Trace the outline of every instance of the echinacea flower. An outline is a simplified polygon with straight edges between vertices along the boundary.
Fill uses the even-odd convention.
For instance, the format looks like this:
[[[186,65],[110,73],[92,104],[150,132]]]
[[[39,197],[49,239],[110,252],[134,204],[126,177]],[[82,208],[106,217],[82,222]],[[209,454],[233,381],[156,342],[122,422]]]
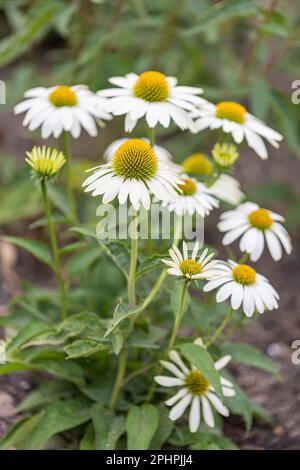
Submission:
[[[200,88],[185,86],[177,86],[177,78],[166,76],[162,73],[155,71],[147,71],[139,75],[131,72],[123,77],[113,77],[109,79],[109,82],[118,87],[99,91],[98,95],[102,97],[109,98],[108,109],[114,116],[125,115],[125,132],[131,132],[134,128],[138,120],[144,116],[149,127],[153,128],[159,123],[165,128],[169,127],[171,119],[182,130],[193,128],[193,121],[190,116],[189,112],[195,110],[195,106],[201,105],[205,100],[197,96],[204,91]]]
[[[31,167],[35,175],[42,179],[49,179],[53,178],[66,162],[66,158],[62,152],[57,150],[50,147],[42,146],[44,147],[35,147],[29,152],[28,150],[26,153],[27,157],[25,160]]]
[[[188,213],[191,216],[196,213],[203,217],[207,216],[213,209],[219,206],[219,202],[214,196],[213,190],[193,178],[188,178],[185,176],[181,177],[182,182],[178,185],[182,192],[174,195],[167,200],[163,202],[163,206],[167,207],[170,212],[175,212],[176,215],[183,216]]]
[[[205,424],[210,427],[215,427],[215,421],[212,409],[214,409],[220,414],[225,417],[229,417],[229,412],[228,408],[224,406],[220,398],[216,395],[215,390],[206,377],[191,363],[188,368],[176,350],[172,350],[169,354],[170,361],[161,361],[162,366],[174,375],[174,377],[166,376],[157,376],[153,379],[161,386],[166,387],[181,387],[178,392],[165,402],[166,405],[172,407],[169,414],[169,418],[173,421],[177,420],[182,416],[189,405],[191,405],[189,415],[189,428],[191,433],[197,432],[199,427],[202,414]],[[220,379],[224,397],[232,397],[236,394],[233,384],[227,379],[221,376]],[[215,369],[219,370],[225,367],[232,358],[227,354],[215,362]]]
[[[165,200],[177,194],[180,190],[178,186],[181,182],[177,175],[166,165],[160,162],[153,148],[146,142],[140,139],[129,139],[121,144],[115,152],[112,159],[109,163],[93,168],[95,172],[85,180],[83,184],[86,192],[92,192],[92,196],[103,195],[103,203],[109,203],[117,196],[120,204],[124,204],[129,198],[134,209],[138,210],[141,203],[147,211],[150,207],[150,195],[153,194],[160,200]]]
[[[220,274],[213,268],[218,264],[218,260],[210,261],[214,255],[214,253],[208,254],[208,249],[203,250],[198,260],[196,259],[199,249],[199,244],[197,241],[190,257],[189,255],[186,243],[183,241],[183,255],[175,244],[169,251],[171,259],[162,259],[162,262],[170,268],[166,271],[171,275],[181,277],[192,280],[197,279],[207,279],[205,280],[213,279]]]
[[[239,152],[238,154],[237,147],[233,144],[225,143],[219,144],[221,143],[216,143],[212,151],[212,154],[215,162],[220,166],[224,168],[229,168],[234,165],[234,164],[239,157]]]
[[[240,250],[250,254],[251,261],[256,261],[261,257],[266,243],[272,258],[275,262],[281,259],[283,253],[282,246],[288,255],[292,250],[290,238],[286,229],[280,224],[285,220],[282,216],[266,209],[260,207],[254,203],[248,202],[239,206],[234,210],[228,211],[222,214],[219,222],[218,227],[221,232],[227,232],[223,239],[223,244],[228,245],[236,240],[240,237]]]
[[[177,170],[178,170],[179,166],[172,162],[173,159],[171,153],[167,149],[163,147],[158,145],[153,145],[153,149],[159,161]],[[126,136],[125,138],[118,139],[114,141],[108,145],[104,152],[103,157],[105,161],[110,162],[113,157],[115,152],[121,144],[129,140]],[[140,139],[146,142],[146,143],[150,144],[150,140],[144,137]]]
[[[67,86],[63,85],[48,88],[40,87],[28,90],[25,94],[26,100],[16,105],[14,109],[15,114],[26,113],[23,123],[31,132],[41,127],[41,134],[43,139],[46,139],[53,134],[55,138],[59,137],[63,131],[70,132],[74,138],[79,138],[82,127],[91,136],[97,136],[97,131],[96,120],[109,120],[113,117],[106,111],[106,100],[98,96],[89,90],[86,85]]]
[[[267,151],[263,138],[267,140],[273,147],[278,148],[279,142],[283,139],[282,135],[267,126],[266,124],[249,113],[245,107],[238,103],[229,101],[223,101],[216,104],[207,102],[202,104],[200,108],[192,115],[196,118],[195,125],[196,132],[199,132],[206,128],[213,129],[222,129],[224,133],[231,134],[234,141],[240,145],[245,138],[250,148],[254,150],[260,158],[265,159],[268,157]]]
[[[208,292],[218,288],[216,299],[217,303],[222,302],[231,297],[231,306],[235,311],[242,306],[244,312],[247,317],[251,317],[256,310],[261,314],[266,310],[270,310],[277,309],[279,296],[277,292],[265,277],[258,273],[251,266],[244,264],[239,264],[229,259],[228,263],[221,263],[216,266],[220,273],[219,278],[210,281],[204,286],[203,291]]]
[[[243,192],[241,191],[239,182],[233,177],[223,173],[208,187],[208,191],[211,196],[214,196],[221,200],[233,205],[239,204],[245,196]],[[198,177],[205,177],[205,179],[213,175],[214,170],[212,162],[204,153],[195,153],[185,159],[182,163],[182,171],[190,175],[194,175]],[[205,182],[208,186],[209,180]]]
[[[226,174],[221,174],[219,177],[209,188],[212,194],[219,199],[230,204],[235,206],[241,202],[245,198],[245,194],[240,190],[240,184],[237,179],[230,175]]]

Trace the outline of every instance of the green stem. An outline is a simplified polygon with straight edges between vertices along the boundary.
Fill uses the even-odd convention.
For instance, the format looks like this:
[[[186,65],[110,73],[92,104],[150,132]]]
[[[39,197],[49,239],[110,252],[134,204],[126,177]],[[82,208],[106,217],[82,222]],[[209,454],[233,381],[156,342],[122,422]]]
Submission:
[[[155,128],[150,128],[149,126],[149,137],[150,143],[152,147],[154,146],[156,142],[155,135]]]
[[[114,410],[122,387],[127,365],[127,354],[126,349],[122,349],[119,356],[119,360],[117,373],[112,393],[110,404],[110,410]]]
[[[184,314],[184,307],[186,294],[188,289],[189,282],[187,279],[184,283],[181,294],[179,306],[176,316],[171,335],[168,344],[166,352],[164,355],[167,359],[169,352],[173,349],[178,333]],[[146,402],[148,403],[152,401],[155,392],[157,387],[156,381],[152,381],[152,385],[151,386],[148,394],[146,398]],[[161,363],[157,367],[154,375],[158,375],[162,369]]]
[[[52,251],[53,265],[54,271],[56,275],[57,283],[60,291],[61,303],[61,320],[65,319],[67,315],[66,304],[65,286],[62,274],[60,256],[59,251],[55,229],[54,225],[48,196],[47,187],[45,180],[43,179],[41,182],[41,188],[42,192],[45,211],[47,219],[50,239]]]
[[[131,256],[129,273],[128,282],[128,297],[130,305],[136,305],[135,283],[136,285],[136,274],[137,258],[138,248],[137,233],[138,219],[136,211],[134,211],[134,215],[131,224]]]
[[[213,344],[214,344],[217,338],[218,338],[229,323],[234,313],[234,309],[230,308],[222,323],[221,324],[214,333],[211,337],[206,344],[206,348],[208,348]]]
[[[67,192],[68,206],[70,214],[72,224],[76,225],[78,224],[75,197],[73,189],[72,174],[72,162],[71,141],[70,136],[68,132],[64,130],[63,135],[63,148],[64,154],[66,158],[66,165],[67,187]]]
[[[240,259],[239,259],[238,263],[241,264],[246,263],[249,258],[249,253],[244,253]]]

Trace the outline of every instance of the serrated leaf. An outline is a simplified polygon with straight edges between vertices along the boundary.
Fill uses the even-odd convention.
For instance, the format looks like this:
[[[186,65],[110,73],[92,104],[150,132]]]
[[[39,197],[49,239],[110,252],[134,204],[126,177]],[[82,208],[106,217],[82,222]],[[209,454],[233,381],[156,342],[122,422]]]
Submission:
[[[206,378],[215,389],[217,394],[221,397],[223,396],[219,373],[215,368],[213,359],[205,348],[193,343],[189,343],[187,344],[183,344],[180,349],[187,360],[197,368]]]
[[[39,260],[50,267],[52,267],[52,259],[51,254],[49,248],[45,244],[40,241],[26,238],[11,236],[2,236],[1,239],[16,246],[25,250],[29,252]]]
[[[156,431],[158,426],[159,418],[158,411],[154,405],[146,404],[140,406],[135,406],[131,407],[128,413],[126,422],[127,438],[127,446],[128,450],[147,450],[154,435]]]

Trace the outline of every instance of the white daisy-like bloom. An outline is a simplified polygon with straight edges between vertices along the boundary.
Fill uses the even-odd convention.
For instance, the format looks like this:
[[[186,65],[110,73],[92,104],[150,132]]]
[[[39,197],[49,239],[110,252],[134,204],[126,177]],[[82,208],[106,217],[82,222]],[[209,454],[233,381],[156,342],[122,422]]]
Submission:
[[[208,254],[208,249],[204,249],[198,259],[196,259],[197,257],[200,245],[197,241],[193,248],[191,256],[189,255],[186,243],[183,241],[183,252],[182,254],[175,244],[169,251],[171,259],[162,259],[162,262],[170,268],[166,271],[173,276],[182,277],[193,280],[198,279],[204,279],[208,280],[213,279],[219,275],[219,271],[214,269],[218,262],[218,260],[210,261],[214,255],[214,253]]]
[[[176,164],[172,161],[173,159],[171,154],[167,149],[163,147],[158,145],[153,145],[153,149],[156,154],[159,161],[174,169],[178,171],[181,166]],[[108,145],[104,152],[103,157],[105,161],[109,162],[113,159],[114,154],[120,145],[130,139],[126,137],[124,138],[118,139],[114,141]],[[150,144],[150,139],[143,137],[140,139]]]
[[[241,144],[245,138],[250,148],[254,150],[260,158],[265,159],[269,156],[263,139],[267,140],[273,147],[278,148],[283,138],[281,134],[270,128],[263,122],[248,112],[246,108],[239,103],[228,101],[223,101],[216,104],[207,102],[202,104],[200,108],[192,116],[196,118],[195,123],[196,132],[199,132],[207,128],[212,129],[222,129],[226,134],[231,134],[234,140],[237,144]]]
[[[150,197],[152,193],[159,200],[168,200],[180,191],[179,184],[183,182],[170,168],[159,160],[153,148],[146,142],[140,139],[129,139],[122,143],[115,152],[112,159],[109,163],[90,169],[95,172],[85,180],[83,184],[86,192],[92,192],[92,196],[103,195],[103,203],[109,203],[118,196],[119,204],[124,204],[129,199],[134,209],[138,210],[141,204],[148,211],[151,203]]]
[[[182,181],[179,185],[182,192],[175,195],[163,202],[163,206],[167,207],[170,212],[175,212],[177,216],[182,216],[188,214],[191,216],[196,213],[203,217],[207,216],[213,209],[219,206],[219,202],[216,198],[213,190],[202,183],[193,178],[187,177],[184,175],[180,177]]]
[[[270,254],[274,261],[281,260],[283,253],[283,248],[288,255],[292,252],[292,247],[289,235],[285,228],[279,222],[284,222],[284,218],[280,215],[266,209],[259,207],[256,203],[249,202],[239,205],[235,210],[228,211],[222,214],[218,226],[219,230],[226,233],[223,239],[223,244],[228,245],[236,240],[240,238],[239,246],[241,251],[250,254],[250,260],[255,262],[260,258],[263,253],[266,241]]]
[[[245,195],[240,188],[240,184],[238,180],[232,176],[227,174],[221,174],[219,178],[209,187],[213,195],[214,195],[219,199],[230,204],[235,206],[241,202],[244,199]]]
[[[216,299],[217,303],[222,302],[231,297],[231,306],[233,310],[237,310],[242,306],[244,312],[247,317],[251,317],[256,310],[261,314],[266,310],[270,310],[277,309],[279,296],[277,292],[265,277],[257,272],[251,266],[244,264],[239,264],[229,259],[227,263],[221,263],[216,266],[220,274],[218,278],[208,282],[203,289],[206,293],[218,288]]]
[[[98,92],[99,96],[109,98],[108,109],[114,116],[125,115],[125,132],[131,132],[140,118],[145,117],[147,123],[150,128],[154,128],[159,123],[165,128],[169,127],[171,120],[182,130],[195,128],[190,113],[206,101],[198,96],[204,91],[200,88],[185,86],[177,86],[177,78],[166,76],[162,73],[155,71],[148,71],[138,75],[134,73],[130,73],[122,77],[113,77],[109,79],[109,82],[119,88],[104,89]]]
[[[30,89],[24,95],[26,100],[16,105],[14,109],[15,114],[26,113],[23,123],[31,132],[41,127],[41,135],[43,139],[49,138],[52,134],[57,139],[63,131],[70,132],[74,138],[79,138],[82,128],[92,137],[97,136],[97,129],[96,120],[109,120],[113,118],[106,110],[107,100],[98,96],[90,90],[85,85],[67,86],[64,85],[47,88],[41,87]]]
[[[215,392],[214,388],[203,374],[192,363],[188,367],[179,355],[177,351],[173,350],[169,354],[169,361],[160,361],[164,368],[170,372],[175,376],[157,376],[153,379],[162,387],[180,387],[178,392],[165,402],[166,405],[172,407],[169,414],[169,418],[173,421],[178,420],[184,413],[187,407],[191,405],[189,415],[189,428],[191,433],[197,432],[199,427],[202,414],[205,424],[211,428],[215,426],[215,421],[212,409],[214,409],[220,414],[225,417],[229,417],[229,412],[228,408],[224,406],[222,402]],[[221,376],[220,379],[224,397],[232,397],[236,394],[233,384],[227,379]],[[231,356],[227,355],[215,362],[215,367],[217,371],[225,367],[231,359]]]
[[[233,205],[239,204],[245,196],[240,187],[240,183],[233,177],[223,173],[219,177],[210,187],[209,185],[210,194],[215,196],[219,199]],[[211,160],[204,154],[199,152],[191,155],[184,160],[181,165],[181,172],[196,176],[202,178],[208,178],[213,176],[214,168]]]

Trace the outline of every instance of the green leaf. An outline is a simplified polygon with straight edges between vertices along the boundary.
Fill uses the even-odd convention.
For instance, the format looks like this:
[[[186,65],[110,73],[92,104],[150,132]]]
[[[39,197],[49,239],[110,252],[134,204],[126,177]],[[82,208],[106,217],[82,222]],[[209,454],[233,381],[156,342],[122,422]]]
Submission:
[[[44,412],[42,410],[40,413],[30,418],[26,418],[17,422],[15,425],[13,425],[4,437],[0,442],[0,450],[6,450],[17,445],[20,442],[24,440],[32,433],[33,429],[37,426],[40,421],[42,417]]]
[[[272,99],[272,95],[269,84],[267,80],[261,76],[257,75],[254,78],[251,90],[250,101],[251,99],[251,112],[256,116],[261,119],[265,119]]]
[[[50,183],[47,187],[50,200],[54,207],[55,207],[64,214],[67,219],[71,218],[70,217],[69,205],[68,204],[66,191],[58,186]]]
[[[299,120],[298,117],[298,107],[292,104],[289,97],[279,91],[274,91],[273,94],[272,105],[274,113],[278,120],[281,127],[281,131],[285,138],[289,146],[293,151],[296,155],[296,156],[300,158],[300,143],[298,125]]]
[[[38,426],[34,427],[30,435],[22,441],[18,448],[26,450],[37,450],[42,448],[53,435],[60,433],[78,426],[86,422],[90,419],[90,415],[87,401],[80,399],[74,399],[72,400],[62,400],[55,402],[45,409],[38,423]]]
[[[169,419],[169,409],[164,405],[160,403],[158,413],[159,411],[159,421],[157,429],[151,441],[150,449],[161,449],[165,443],[166,443],[172,432],[174,427],[174,423]]]
[[[146,404],[140,406],[135,406],[131,407],[128,413],[126,422],[127,438],[127,446],[128,450],[147,450],[154,435],[156,431],[158,426],[159,418],[158,411],[154,405]]]
[[[79,450],[96,450],[95,443],[95,434],[94,429],[92,423],[89,423],[86,429],[85,433],[80,442],[79,446]]]
[[[197,433],[197,442],[191,446],[191,450],[238,450],[238,447],[229,439],[223,436],[206,433]]]
[[[48,404],[58,399],[71,397],[72,394],[74,394],[74,386],[68,382],[63,380],[57,380],[53,379],[43,383],[36,389],[29,393],[23,401],[17,406],[16,410],[18,413],[26,411],[33,408],[39,407],[42,405]]]
[[[223,345],[221,349],[224,354],[229,354],[232,358],[233,362],[241,363],[262,369],[272,374],[277,375],[279,370],[274,364],[271,359],[259,351],[255,348],[247,345],[234,343],[234,344],[229,343]]]
[[[107,410],[103,410],[101,405],[96,404],[92,406],[91,410],[91,414],[95,433],[95,446],[96,450],[114,450],[120,437],[125,431],[125,418],[121,416],[117,416],[111,411]]]
[[[34,17],[26,22],[24,29],[23,30],[3,39],[0,43],[0,66],[4,66],[22,55],[27,51],[39,40],[47,33],[53,24],[60,7],[59,3],[52,1],[50,5],[48,2],[38,9]]]
[[[30,252],[34,256],[40,261],[44,263],[50,267],[52,267],[52,259],[50,251],[47,246],[43,243],[37,240],[35,240],[24,238],[12,236],[2,236],[1,239],[18,247]]]
[[[201,16],[201,20],[195,27],[191,28],[183,34],[187,36],[197,34],[201,32],[205,31],[222,22],[232,19],[236,19],[254,16],[259,12],[260,8],[258,4],[255,0],[226,0],[218,2],[214,5],[203,12]]]
[[[194,365],[206,378],[215,389],[217,394],[221,397],[223,397],[222,389],[220,381],[220,376],[216,369],[215,370],[214,362],[212,358],[206,349],[196,344],[191,343],[181,345],[181,350],[186,359]]]
[[[108,327],[105,333],[104,338],[105,338],[110,335],[115,328],[123,321],[128,318],[132,315],[138,312],[138,308],[136,309],[130,309],[128,305],[122,303],[121,299],[118,304],[116,306],[113,314],[113,318],[109,321]]]
[[[109,346],[99,342],[91,340],[84,339],[80,339],[75,341],[72,343],[64,347],[64,350],[69,358],[87,357],[92,355],[99,351],[105,350],[109,348]]]
[[[88,269],[101,255],[101,248],[97,245],[91,245],[83,248],[78,252],[73,255],[67,260],[66,265],[68,271],[70,276],[74,276]]]
[[[32,338],[48,330],[49,330],[49,325],[45,324],[45,323],[35,319],[35,320],[28,322],[18,331],[17,335],[12,338],[6,347],[6,353],[8,354],[12,353]]]
[[[140,277],[150,271],[159,267],[162,268],[163,266],[161,259],[166,257],[169,255],[164,254],[158,255],[160,254],[155,254],[145,259],[139,264],[137,272],[137,278]]]

